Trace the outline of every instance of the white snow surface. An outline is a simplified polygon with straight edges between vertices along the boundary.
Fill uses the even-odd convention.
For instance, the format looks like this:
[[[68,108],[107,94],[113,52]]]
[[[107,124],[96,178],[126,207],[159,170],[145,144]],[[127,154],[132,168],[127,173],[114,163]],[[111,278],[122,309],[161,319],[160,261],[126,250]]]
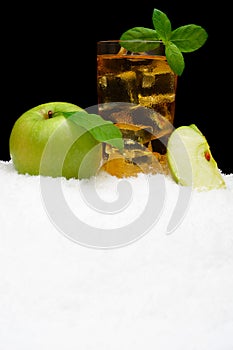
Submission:
[[[11,162],[0,161],[0,350],[176,350],[233,350],[233,174],[222,174],[227,184],[227,189],[200,192],[192,191],[192,195],[183,219],[171,234],[167,234],[167,226],[177,198],[178,185],[169,178],[165,178],[166,198],[161,214],[156,222],[146,234],[129,244],[111,249],[95,249],[75,242],[60,231],[49,218],[42,201],[39,176],[19,175],[15,170]],[[127,224],[128,220],[132,222],[145,206],[147,193],[146,188],[146,179],[148,175],[141,174],[137,177],[128,179],[134,195],[132,201],[124,211],[115,215],[110,215],[110,220],[104,220],[104,215],[82,202],[79,190],[80,184],[84,183],[87,188],[95,181],[99,194],[105,201],[114,200],[117,186],[121,180],[101,172],[97,179],[81,180],[72,180],[61,179],[64,196],[75,215],[81,214],[82,220],[89,220],[94,227],[108,227]],[[153,175],[156,181],[160,179],[160,175]],[[47,178],[52,183],[58,179]]]

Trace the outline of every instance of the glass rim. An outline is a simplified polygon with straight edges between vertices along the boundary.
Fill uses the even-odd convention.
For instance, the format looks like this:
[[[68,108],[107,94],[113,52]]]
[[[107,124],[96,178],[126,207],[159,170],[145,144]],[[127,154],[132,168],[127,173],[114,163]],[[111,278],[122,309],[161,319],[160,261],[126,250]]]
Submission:
[[[97,41],[98,45],[100,43],[118,43],[122,42],[125,43],[123,42],[138,43],[158,43],[163,44],[163,41],[158,39],[156,40],[139,39],[126,40],[116,39],[109,39],[105,40],[99,40]]]
[[[117,54],[123,56],[135,55],[159,56],[165,56],[165,46],[162,40],[133,39],[133,40],[110,39],[104,40],[97,41],[97,56],[104,55],[113,55]]]

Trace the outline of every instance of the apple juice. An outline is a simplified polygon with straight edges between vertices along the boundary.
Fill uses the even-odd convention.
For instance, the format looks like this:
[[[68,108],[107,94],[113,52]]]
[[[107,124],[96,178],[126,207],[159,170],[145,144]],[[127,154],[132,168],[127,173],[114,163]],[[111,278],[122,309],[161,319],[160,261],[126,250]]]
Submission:
[[[115,42],[115,47],[111,44],[111,51],[109,52],[99,50],[97,56],[97,85],[99,112],[104,119],[110,120],[116,124],[122,132],[124,139],[125,146],[123,156],[124,162],[137,164],[142,171],[146,168],[145,172],[158,170],[153,161],[155,154],[161,165],[166,159],[166,142],[171,132],[174,119],[177,77],[170,68],[162,51],[156,54],[148,53],[140,53],[132,54],[119,47],[119,43]],[[117,154],[120,157],[116,150],[106,147],[106,154],[109,159],[116,158]],[[105,166],[109,168],[111,163],[112,168],[116,162],[108,162]]]

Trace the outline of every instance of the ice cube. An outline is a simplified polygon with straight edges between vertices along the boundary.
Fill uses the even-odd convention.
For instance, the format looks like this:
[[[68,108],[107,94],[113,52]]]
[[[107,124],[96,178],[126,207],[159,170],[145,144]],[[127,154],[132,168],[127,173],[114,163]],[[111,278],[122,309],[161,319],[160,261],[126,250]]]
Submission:
[[[155,82],[155,75],[152,74],[148,72],[144,72],[142,76],[142,80],[141,85],[143,89],[148,88],[152,88],[154,86]]]
[[[136,73],[131,71],[127,71],[116,75],[111,73],[101,77],[98,81],[98,94],[100,97],[100,102],[131,102],[133,103],[137,101],[137,92]]]
[[[171,73],[163,73],[161,74],[156,74],[155,76],[154,93],[161,94],[166,94],[174,92],[175,88],[175,86],[174,75]]]

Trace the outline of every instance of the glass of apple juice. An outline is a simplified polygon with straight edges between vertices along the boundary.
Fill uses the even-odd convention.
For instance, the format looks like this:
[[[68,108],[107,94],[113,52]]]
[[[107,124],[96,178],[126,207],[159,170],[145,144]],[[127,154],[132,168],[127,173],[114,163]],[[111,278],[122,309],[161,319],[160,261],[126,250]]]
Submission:
[[[150,41],[151,50],[132,52],[124,48],[125,41],[117,40],[97,41],[97,79],[98,113],[105,119],[114,122],[120,129],[122,133],[124,141],[124,151],[120,152],[112,147],[105,145],[104,152],[104,160],[103,169],[117,177],[134,176],[141,172],[148,173],[168,173],[166,157],[166,143],[173,129],[174,116],[175,112],[175,102],[177,83],[177,76],[171,69],[167,62],[164,50],[164,44],[160,41]],[[137,44],[143,44],[143,40]]]

